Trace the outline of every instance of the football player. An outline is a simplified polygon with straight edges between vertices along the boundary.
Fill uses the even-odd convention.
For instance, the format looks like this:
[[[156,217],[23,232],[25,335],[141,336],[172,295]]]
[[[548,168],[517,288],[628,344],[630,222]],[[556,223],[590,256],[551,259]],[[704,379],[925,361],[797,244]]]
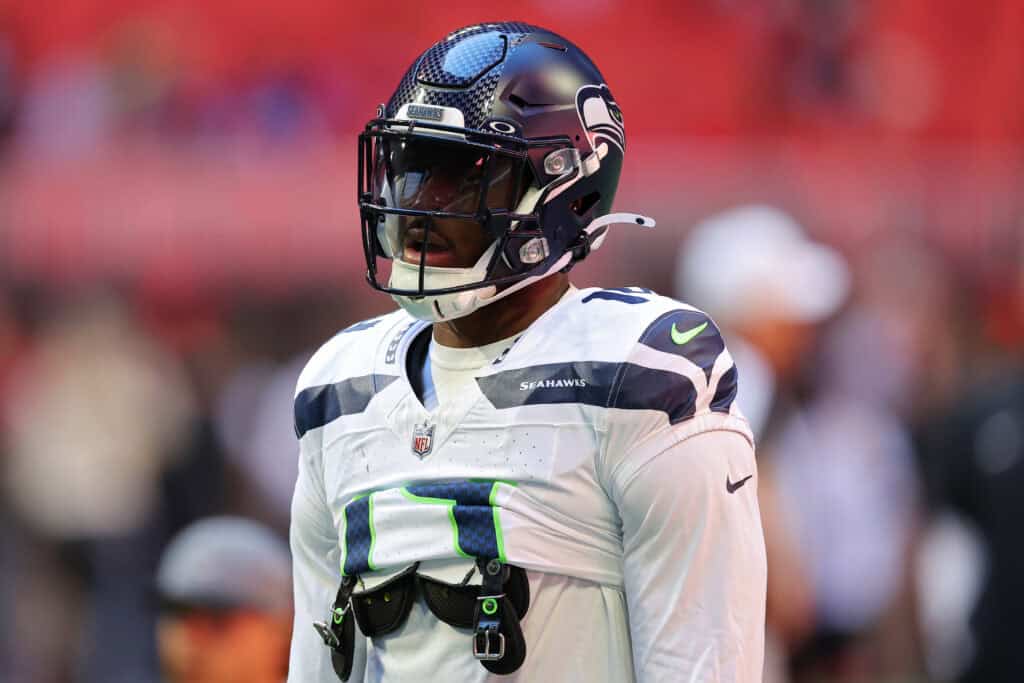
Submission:
[[[289,681],[296,683],[346,681],[759,681],[762,664],[766,570],[751,432],[735,404],[737,371],[713,321],[700,310],[640,288],[576,289],[568,272],[602,244],[615,223],[646,231],[655,221],[641,215],[610,213],[625,151],[623,115],[601,73],[577,46],[548,30],[520,23],[493,23],[458,29],[420,55],[359,138],[359,205],[369,284],[395,298],[400,310],[344,329],[318,351],[300,376],[294,415],[302,452],[291,517],[296,609]]]

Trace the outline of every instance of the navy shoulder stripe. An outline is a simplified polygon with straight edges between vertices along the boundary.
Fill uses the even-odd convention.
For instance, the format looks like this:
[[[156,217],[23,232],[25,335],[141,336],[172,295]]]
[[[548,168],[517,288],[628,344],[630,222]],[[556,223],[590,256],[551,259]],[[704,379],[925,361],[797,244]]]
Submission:
[[[710,410],[717,412],[729,413],[732,404],[736,398],[738,385],[738,372],[735,363],[720,378],[714,395],[710,404]]]
[[[336,383],[310,387],[303,390],[296,397],[294,405],[296,435],[301,438],[306,432],[322,426],[344,415],[350,415],[363,412],[375,394],[381,391],[398,378],[393,375],[372,374],[352,378]]]
[[[600,362],[573,362],[541,365],[508,370],[477,379],[480,390],[497,409],[513,408],[518,406],[574,403],[610,408],[658,410],[664,412],[673,424],[692,416],[695,411],[697,392],[689,378],[674,372],[650,368],[630,363]]]
[[[594,362],[581,361],[575,362],[547,364],[507,370],[476,379],[481,391],[497,409],[540,404],[579,403],[598,406],[607,406],[610,391],[621,364],[609,362]]]
[[[645,331],[640,339],[640,343],[656,350],[684,357],[703,369],[709,382],[716,359],[726,348],[719,330],[706,314],[693,310],[677,309],[664,314],[654,321]]]
[[[646,367],[634,364],[624,364],[622,373],[608,407],[627,409],[659,410],[668,416],[670,424],[676,424],[695,415],[697,391],[688,377],[674,372]]]
[[[601,407],[634,410],[656,410],[665,413],[670,423],[675,424],[695,415],[699,391],[690,378],[681,373],[628,362],[578,361],[574,362],[547,364],[508,370],[476,379],[481,391],[497,409],[534,405],[576,403]],[[683,357],[702,369],[709,384],[717,359],[725,350],[725,344],[718,328],[706,314],[696,310],[676,309],[661,315],[648,326],[640,337],[639,344],[658,351]],[[722,375],[715,387],[710,407],[717,412],[728,412],[736,395],[737,374],[734,365]]]
[[[372,328],[381,322],[381,317],[379,317],[357,323],[346,328],[340,331],[338,335],[356,332]]]

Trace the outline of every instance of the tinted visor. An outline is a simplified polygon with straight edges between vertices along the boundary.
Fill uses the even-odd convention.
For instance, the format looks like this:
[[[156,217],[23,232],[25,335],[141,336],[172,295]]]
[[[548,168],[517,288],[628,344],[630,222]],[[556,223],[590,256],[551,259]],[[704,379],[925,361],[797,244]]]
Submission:
[[[474,215],[481,209],[514,210],[524,189],[524,159],[491,150],[461,144],[459,139],[448,140],[423,136],[378,137],[374,168],[373,196],[386,199],[386,205],[404,209]],[[480,195],[487,191],[482,205]]]
[[[529,190],[539,187],[534,164],[548,151],[573,146],[567,137],[533,140],[447,125],[374,118],[359,137],[358,182],[360,217],[368,280],[375,289],[409,297],[435,296],[515,282],[530,268],[514,260],[523,242],[545,236],[539,225],[539,208],[535,202],[522,203]],[[410,279],[409,264],[419,266],[418,282]]]

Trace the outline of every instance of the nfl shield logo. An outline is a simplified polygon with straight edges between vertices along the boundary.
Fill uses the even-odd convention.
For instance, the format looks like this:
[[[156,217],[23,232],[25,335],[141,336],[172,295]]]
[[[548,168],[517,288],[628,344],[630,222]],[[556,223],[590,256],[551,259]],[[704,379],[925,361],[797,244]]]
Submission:
[[[425,422],[423,425],[415,425],[414,430],[412,444],[412,452],[421,459],[425,457],[431,452],[433,443],[433,437],[435,426]]]

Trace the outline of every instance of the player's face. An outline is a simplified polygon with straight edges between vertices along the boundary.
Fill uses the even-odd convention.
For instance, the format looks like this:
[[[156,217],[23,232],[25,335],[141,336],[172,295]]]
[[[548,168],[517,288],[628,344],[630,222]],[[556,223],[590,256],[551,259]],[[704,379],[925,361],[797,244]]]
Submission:
[[[491,238],[483,233],[478,224],[452,219],[432,219],[429,231],[425,220],[404,218],[400,227],[400,238],[402,246],[401,259],[416,266],[422,262],[429,266],[452,268],[471,268],[480,258],[491,244]]]
[[[392,233],[384,238],[390,241],[394,256],[412,264],[451,268],[473,267],[495,239],[483,231],[475,217],[480,208],[481,190],[485,174],[490,178],[484,205],[492,209],[513,209],[522,191],[522,165],[511,158],[499,156],[490,159],[487,152],[439,141],[417,139],[406,141],[384,141],[381,146],[379,191],[390,198],[389,204],[402,208],[473,216],[473,219],[408,216],[396,217],[388,229]]]
[[[256,612],[238,611],[222,613],[197,610],[185,613],[161,616],[157,626],[157,637],[161,666],[165,679],[171,683],[277,683],[285,677],[290,628],[284,620]]]

